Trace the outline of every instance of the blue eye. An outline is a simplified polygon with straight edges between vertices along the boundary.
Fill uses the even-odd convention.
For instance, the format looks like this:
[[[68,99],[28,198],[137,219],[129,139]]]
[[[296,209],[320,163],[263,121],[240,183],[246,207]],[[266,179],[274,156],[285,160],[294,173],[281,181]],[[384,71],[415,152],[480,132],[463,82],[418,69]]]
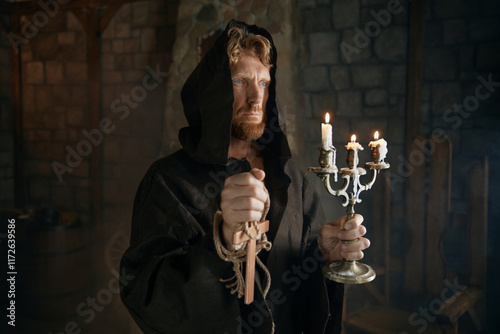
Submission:
[[[267,87],[268,85],[268,83],[266,82],[262,82],[259,84],[263,87]]]
[[[233,83],[239,84],[242,84],[244,82],[240,79],[235,79],[234,78]]]

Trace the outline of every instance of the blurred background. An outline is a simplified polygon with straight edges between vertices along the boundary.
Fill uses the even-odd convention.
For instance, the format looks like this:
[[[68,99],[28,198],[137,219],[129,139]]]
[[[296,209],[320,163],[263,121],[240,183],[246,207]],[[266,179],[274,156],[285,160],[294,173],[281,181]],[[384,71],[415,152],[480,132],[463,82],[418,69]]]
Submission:
[[[360,154],[361,163],[371,161],[368,143],[377,129],[388,143],[390,169],[382,173],[371,191],[360,194],[364,202],[354,209],[363,214],[372,244],[363,261],[376,268],[378,277],[372,284],[348,287],[345,302],[345,333],[496,333],[500,294],[498,198],[500,179],[494,171],[500,160],[500,1],[418,0],[149,0],[1,1],[0,9],[0,246],[4,259],[7,253],[8,219],[15,219],[16,327],[7,327],[9,333],[139,333],[119,297],[117,280],[119,261],[128,244],[133,200],[140,180],[152,162],[179,149],[177,132],[185,123],[180,97],[182,85],[222,28],[232,18],[265,27],[272,35],[278,50],[278,97],[294,159],[304,169],[316,166],[325,112],[333,117],[333,142],[338,151],[337,166],[346,166],[344,146],[354,133],[365,149]],[[339,199],[328,195],[318,177],[311,175],[331,221],[346,213]],[[9,262],[3,262],[2,283],[6,283]],[[1,308],[9,306],[7,298]]]

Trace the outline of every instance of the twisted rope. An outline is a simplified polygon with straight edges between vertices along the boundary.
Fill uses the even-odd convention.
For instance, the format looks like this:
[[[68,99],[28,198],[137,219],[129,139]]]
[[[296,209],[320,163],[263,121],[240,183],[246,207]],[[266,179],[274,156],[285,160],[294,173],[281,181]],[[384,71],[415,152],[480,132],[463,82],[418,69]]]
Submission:
[[[246,260],[246,241],[238,245],[235,245],[235,251],[230,251],[222,245],[219,226],[222,221],[222,211],[217,211],[214,217],[214,222],[213,227],[215,247],[218,255],[222,260],[233,263],[234,276],[227,279],[219,279],[222,283],[231,282],[225,285],[230,290],[231,294],[237,293],[238,298],[244,297],[244,291],[245,283],[242,271],[242,265]],[[245,232],[249,238],[256,240],[256,255],[259,254],[262,249],[269,251],[272,246],[271,242],[267,240],[266,234],[261,232],[257,221],[251,222],[257,232],[254,236],[249,229],[250,222],[244,223]],[[256,262],[263,270],[266,275],[266,285],[263,293],[265,298],[270,288],[271,278],[269,271],[259,258],[260,257],[256,256]],[[262,222],[268,213],[270,204],[269,197],[268,196],[261,219]]]

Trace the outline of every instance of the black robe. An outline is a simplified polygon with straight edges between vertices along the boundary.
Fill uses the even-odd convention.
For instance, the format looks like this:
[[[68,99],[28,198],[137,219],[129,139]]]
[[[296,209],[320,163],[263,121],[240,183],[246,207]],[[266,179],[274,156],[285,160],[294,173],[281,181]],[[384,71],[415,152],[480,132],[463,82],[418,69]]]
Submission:
[[[187,80],[181,94],[185,113],[189,126],[180,130],[179,137],[183,149],[154,163],[150,168],[141,183],[134,202],[131,243],[121,262],[121,297],[139,327],[146,333],[271,333],[273,325],[277,334],[310,333],[340,333],[342,306],[343,286],[323,278],[321,271],[322,259],[317,244],[317,238],[321,225],[326,223],[317,195],[303,173],[290,158],[290,150],[280,124],[275,95],[276,49],[267,30],[232,20],[213,46]],[[268,38],[272,45],[272,67],[268,102],[266,106],[267,120],[264,135],[255,143],[262,153],[266,175],[265,184],[269,192],[271,205],[267,218],[271,222],[267,238],[274,243],[270,252],[262,251],[259,256],[272,274],[271,287],[265,301],[261,292],[265,284],[262,271],[257,270],[255,301],[247,306],[219,281],[233,276],[232,264],[219,258],[215,250],[212,227],[214,215],[220,208],[220,194],[225,178],[251,169],[247,159],[227,158],[231,129],[233,94],[228,58],[225,50],[228,29],[233,26],[245,27],[251,32]]]

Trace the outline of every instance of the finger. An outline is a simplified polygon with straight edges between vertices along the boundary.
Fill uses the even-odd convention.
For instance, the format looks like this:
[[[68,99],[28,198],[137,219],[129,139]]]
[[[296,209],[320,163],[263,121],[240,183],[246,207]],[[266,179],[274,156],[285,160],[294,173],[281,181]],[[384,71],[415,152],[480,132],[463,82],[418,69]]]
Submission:
[[[231,207],[228,209],[235,211],[248,210],[252,210],[256,211],[261,212],[264,210],[264,202],[254,197],[238,197],[231,200],[230,205]],[[227,209],[226,204],[228,202],[225,202],[221,204],[221,208],[222,210]]]
[[[262,181],[256,178],[253,173],[247,172],[246,173],[242,173],[235,175],[232,176],[226,179],[224,185],[226,187],[232,185],[238,185],[242,186],[249,185],[259,185],[263,187],[263,185]],[[263,170],[262,173],[264,173]],[[258,175],[261,176],[263,175]]]
[[[357,251],[359,252],[341,252],[341,256],[346,259],[352,261],[359,260],[363,258],[364,257],[364,253],[361,251]]]
[[[257,180],[262,181],[264,180],[265,176],[265,172],[262,170],[257,168],[253,168],[250,172]]]
[[[342,240],[351,240],[365,235],[367,231],[365,227],[362,225],[352,230],[342,230],[338,232],[338,238]]]
[[[345,253],[356,252],[361,251],[366,249],[370,246],[370,242],[369,239],[365,238],[358,238],[360,239],[356,242],[348,244],[342,244],[341,248],[341,252],[347,252]]]
[[[357,226],[361,225],[364,220],[363,216],[359,214],[354,214],[353,218],[349,220],[346,221],[344,225],[344,229],[349,230],[355,229]],[[344,218],[347,219],[347,217]]]
[[[237,198],[242,197],[252,197],[264,203],[267,201],[268,195],[262,187],[254,185],[248,186],[238,186],[232,185],[234,186],[229,186],[224,188],[221,193],[221,197],[223,201],[231,201]]]
[[[227,216],[225,218],[228,222],[232,222],[233,228],[237,230],[241,225],[241,223],[251,221],[258,221],[260,220],[262,216],[262,212],[260,211],[248,210],[233,210],[231,211],[226,213]]]

